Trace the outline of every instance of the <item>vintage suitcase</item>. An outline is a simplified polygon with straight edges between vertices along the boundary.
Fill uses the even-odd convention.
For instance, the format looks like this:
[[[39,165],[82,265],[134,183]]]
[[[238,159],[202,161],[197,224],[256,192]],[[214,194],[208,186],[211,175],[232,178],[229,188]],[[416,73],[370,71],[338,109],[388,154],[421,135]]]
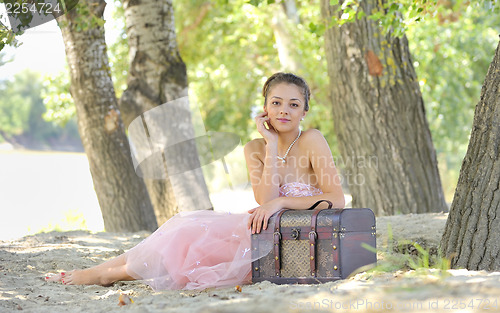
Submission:
[[[261,233],[252,235],[252,254],[257,255],[267,248],[272,250],[266,255],[252,262],[252,282],[259,282],[265,280],[280,284],[289,283],[318,283],[343,279],[356,271],[376,264],[376,253],[364,247],[363,243],[376,248],[376,234],[375,217],[371,209],[332,209],[332,203],[327,200],[320,200],[307,210],[280,210],[270,218],[267,230],[261,230]],[[329,203],[329,208],[320,210],[314,208],[323,201]]]

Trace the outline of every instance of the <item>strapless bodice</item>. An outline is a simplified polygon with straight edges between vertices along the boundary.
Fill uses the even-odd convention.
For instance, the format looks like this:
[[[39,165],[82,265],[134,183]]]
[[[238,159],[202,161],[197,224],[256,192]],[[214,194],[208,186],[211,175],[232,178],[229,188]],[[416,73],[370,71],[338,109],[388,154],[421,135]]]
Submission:
[[[319,195],[324,193],[320,189],[308,184],[297,182],[290,182],[280,186],[279,191],[279,197],[299,197]]]

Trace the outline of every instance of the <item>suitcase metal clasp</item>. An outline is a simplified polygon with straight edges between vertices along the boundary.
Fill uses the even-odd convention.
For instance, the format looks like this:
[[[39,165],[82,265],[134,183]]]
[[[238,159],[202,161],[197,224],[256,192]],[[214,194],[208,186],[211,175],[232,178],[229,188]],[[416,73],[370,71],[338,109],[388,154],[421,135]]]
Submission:
[[[279,240],[281,240],[282,236],[280,232],[274,232],[273,235],[274,237],[278,237]]]
[[[309,239],[311,240],[315,240],[317,239],[317,235],[316,231],[313,230],[309,232]],[[312,237],[314,238],[311,238]]]
[[[300,228],[292,228],[291,231],[291,236],[294,240],[298,240],[300,237]]]

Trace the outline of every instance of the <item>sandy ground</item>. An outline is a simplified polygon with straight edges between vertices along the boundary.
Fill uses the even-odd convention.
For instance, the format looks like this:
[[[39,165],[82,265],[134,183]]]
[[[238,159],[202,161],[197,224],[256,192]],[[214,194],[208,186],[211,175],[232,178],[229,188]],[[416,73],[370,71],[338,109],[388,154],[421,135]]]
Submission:
[[[43,278],[46,273],[77,268],[86,268],[122,253],[142,240],[148,233],[123,234],[111,233],[93,233],[85,231],[43,233],[10,241],[0,241],[0,312],[104,312],[213,312],[336,312],[340,311],[361,312],[393,311],[398,312],[470,312],[485,312],[498,311],[498,299],[500,295],[500,273],[493,273],[456,270],[441,272],[434,270],[413,271],[406,269],[386,272],[362,273],[345,280],[315,285],[278,285],[266,282],[242,286],[241,293],[234,288],[208,289],[200,291],[167,291],[155,292],[139,281],[118,283],[111,287],[89,286],[67,286],[56,283],[46,283]],[[377,244],[380,251],[387,251],[388,232],[390,224],[394,239],[401,243],[403,239],[416,241],[430,249],[437,247],[446,220],[447,214],[424,214],[383,217],[377,219]],[[120,294],[128,295],[134,303],[119,307]],[[379,253],[379,263],[383,263],[384,253]]]

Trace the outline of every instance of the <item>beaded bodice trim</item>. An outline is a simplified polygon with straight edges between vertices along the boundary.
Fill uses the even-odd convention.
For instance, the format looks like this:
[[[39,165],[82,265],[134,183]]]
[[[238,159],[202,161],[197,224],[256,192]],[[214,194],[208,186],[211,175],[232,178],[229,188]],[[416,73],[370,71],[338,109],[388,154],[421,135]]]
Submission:
[[[296,197],[311,196],[323,194],[323,193],[320,189],[308,184],[297,182],[290,182],[280,186],[279,193],[279,197]]]

